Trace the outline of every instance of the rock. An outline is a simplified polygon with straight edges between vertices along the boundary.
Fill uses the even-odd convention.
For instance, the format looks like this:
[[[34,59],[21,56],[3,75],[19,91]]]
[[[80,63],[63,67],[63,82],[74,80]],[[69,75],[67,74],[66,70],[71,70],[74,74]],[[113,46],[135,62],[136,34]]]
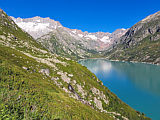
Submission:
[[[70,78],[68,77],[66,72],[64,73],[61,71],[56,73],[59,75],[61,75],[62,80],[67,83],[69,84],[70,82]]]
[[[102,102],[95,97],[94,98],[94,103],[95,103],[97,108],[101,110],[103,110],[102,103]]]
[[[60,79],[57,77],[55,78],[53,77],[52,76],[51,80],[55,81]]]
[[[77,84],[78,92],[81,93],[83,98],[86,97],[84,96],[88,94],[84,91],[84,90],[81,85]]]
[[[74,92],[74,96],[71,96],[78,100],[82,100],[82,99],[79,95],[69,83],[68,86],[69,92],[70,90],[73,94]]]
[[[64,86],[63,89],[66,93],[70,93],[69,92]]]
[[[28,70],[30,69],[26,67],[22,67],[23,69]]]
[[[68,74],[69,77],[73,77],[73,74]]]
[[[156,59],[155,62],[156,63],[160,63],[160,57]]]
[[[95,88],[91,88],[93,94],[96,95],[98,96],[96,97],[98,97],[104,101],[106,105],[107,104],[109,103],[109,102],[104,93],[102,92],[104,91],[99,91],[99,89]]]
[[[17,99],[18,100],[20,100],[21,99],[21,95],[19,95]]]
[[[68,85],[68,89],[72,92],[74,93],[74,89],[69,83]]]
[[[143,60],[146,60],[150,58],[150,56],[145,56]]]
[[[30,106],[31,113],[32,111],[33,113],[36,109],[36,106],[34,105]]]
[[[6,38],[4,35],[0,35],[0,38],[3,40],[7,39]]]
[[[76,80],[73,80],[73,85],[75,85],[77,83]]]
[[[100,95],[100,93],[99,89],[98,89],[94,87],[92,88],[91,89],[93,94],[97,94]]]
[[[42,72],[40,73],[47,75],[48,77],[50,73],[49,69],[42,69],[38,72]]]
[[[56,80],[53,76],[51,79],[52,80],[54,80],[52,81]]]

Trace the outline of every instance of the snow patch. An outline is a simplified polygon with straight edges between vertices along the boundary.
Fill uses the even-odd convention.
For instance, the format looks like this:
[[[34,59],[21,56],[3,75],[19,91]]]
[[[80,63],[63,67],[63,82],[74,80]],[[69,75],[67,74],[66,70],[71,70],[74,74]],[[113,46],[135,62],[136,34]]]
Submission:
[[[73,34],[76,34],[76,30],[75,30],[71,32],[75,33]]]
[[[40,22],[40,20],[35,20],[38,22]]]
[[[79,34],[78,35],[79,37],[83,37],[85,35]]]
[[[47,29],[48,30],[47,26],[48,27],[49,27],[49,23],[41,23],[27,22],[19,22],[21,23],[17,23],[19,27],[27,31],[33,31],[46,30]],[[51,31],[51,30],[50,29],[50,31]]]
[[[84,37],[90,38],[94,40],[97,40],[97,37],[94,35],[87,35]]]
[[[100,40],[105,43],[110,43],[109,37],[107,36],[105,36],[101,39]]]

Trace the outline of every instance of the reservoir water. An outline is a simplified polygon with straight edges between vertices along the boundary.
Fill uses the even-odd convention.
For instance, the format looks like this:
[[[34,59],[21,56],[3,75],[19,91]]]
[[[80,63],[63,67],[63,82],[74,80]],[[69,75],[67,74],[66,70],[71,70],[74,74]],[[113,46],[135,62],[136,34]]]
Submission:
[[[81,64],[85,66],[91,71],[102,81],[104,85],[110,89],[113,92],[123,101],[129,105],[136,110],[145,113],[146,115],[154,120],[160,120],[160,66],[147,64],[139,63],[121,62],[109,61],[102,59],[89,59],[87,60],[83,60],[79,62]]]

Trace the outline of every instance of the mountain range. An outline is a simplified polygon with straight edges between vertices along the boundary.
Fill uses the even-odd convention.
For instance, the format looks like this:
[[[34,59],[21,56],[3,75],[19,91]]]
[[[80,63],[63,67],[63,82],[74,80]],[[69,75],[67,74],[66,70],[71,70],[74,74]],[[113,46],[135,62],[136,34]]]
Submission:
[[[32,37],[36,39],[42,37],[44,35],[48,34],[48,33],[60,28],[61,28],[65,31],[66,31],[72,36],[76,38],[79,38],[89,40],[93,40],[98,42],[102,42],[104,44],[111,44],[119,38],[126,33],[127,30],[123,28],[122,29],[118,29],[112,33],[106,32],[107,33],[103,32],[88,33],[87,31],[83,32],[80,30],[75,29],[71,29],[64,27],[60,24],[60,22],[53,20],[48,17],[49,18],[42,18],[38,16],[31,18],[27,18],[23,19],[19,17],[20,18],[17,18],[11,17],[17,25],[25,31],[29,33]]]
[[[75,57],[75,59],[80,58],[84,58],[94,56],[95,58],[95,53],[99,54],[97,53],[100,51],[108,49],[109,47],[123,35],[125,34],[127,30],[125,29],[118,29],[112,33],[97,32],[93,33],[86,32],[88,31],[83,32],[80,30],[75,29],[71,29],[64,27],[60,24],[60,22],[47,18],[36,17],[24,19],[20,18],[16,18],[12,17],[12,18],[18,26],[28,33],[35,39],[39,42],[46,48],[50,50],[51,52],[59,54],[66,57]]]

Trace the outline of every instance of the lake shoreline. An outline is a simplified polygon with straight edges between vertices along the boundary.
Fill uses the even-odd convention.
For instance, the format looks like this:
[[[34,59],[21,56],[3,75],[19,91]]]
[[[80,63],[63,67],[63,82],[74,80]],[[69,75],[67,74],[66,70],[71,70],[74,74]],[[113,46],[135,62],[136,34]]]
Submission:
[[[133,61],[129,61],[121,60],[123,61],[119,60],[114,60],[110,59],[112,60],[105,58],[85,58],[83,59],[79,59],[78,62],[82,60],[93,59],[103,59],[101,60],[105,59],[103,60],[113,61],[120,62],[124,62],[137,63],[148,64],[153,65],[160,66],[160,64],[158,63],[156,64],[152,62],[145,62]]]

